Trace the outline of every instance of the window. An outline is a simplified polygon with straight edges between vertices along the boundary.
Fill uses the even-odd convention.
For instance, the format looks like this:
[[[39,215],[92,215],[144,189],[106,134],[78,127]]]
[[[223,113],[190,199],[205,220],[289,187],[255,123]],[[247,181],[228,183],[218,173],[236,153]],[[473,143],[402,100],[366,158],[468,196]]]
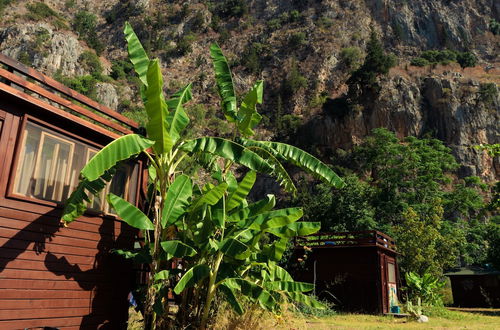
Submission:
[[[395,264],[393,263],[388,263],[388,282],[391,283],[396,283],[396,279]]]
[[[56,202],[63,202],[67,199],[78,183],[79,172],[83,167],[98,151],[94,148],[28,121],[24,132],[14,184],[14,193],[21,196]],[[136,163],[131,162],[120,164],[113,179],[99,196],[93,196],[88,208],[97,211],[102,211],[106,213],[112,213],[105,200],[105,194],[111,192],[128,200],[134,204],[136,200],[136,191],[138,179],[138,167]]]

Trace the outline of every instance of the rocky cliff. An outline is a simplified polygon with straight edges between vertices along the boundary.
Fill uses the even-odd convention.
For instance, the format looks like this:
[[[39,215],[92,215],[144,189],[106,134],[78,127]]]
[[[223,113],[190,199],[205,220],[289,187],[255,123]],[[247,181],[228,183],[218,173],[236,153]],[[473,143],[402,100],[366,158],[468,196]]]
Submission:
[[[257,78],[266,80],[265,103],[261,111],[271,120],[262,134],[292,135],[298,128],[277,123],[284,114],[294,123],[303,125],[295,141],[299,144],[316,145],[321,150],[348,148],[362,140],[373,128],[383,126],[395,131],[401,136],[431,134],[446,142],[462,165],[460,175],[479,175],[488,180],[498,179],[498,163],[471,147],[479,143],[499,143],[499,100],[498,93],[500,36],[491,30],[491,20],[500,21],[500,3],[494,0],[322,0],[284,0],[156,1],[150,0],[124,1],[49,0],[42,6],[33,1],[3,0],[0,4],[0,51],[48,74],[69,80],[92,75],[94,80],[86,93],[107,105],[132,114],[140,105],[134,80],[121,61],[126,59],[122,30],[125,21],[131,22],[150,53],[162,58],[168,93],[189,82],[194,82],[195,103],[205,103],[207,108],[217,106],[207,46],[214,41],[219,42],[232,63],[237,87],[240,92],[246,91]],[[347,91],[346,81],[352,70],[361,62],[371,26],[377,31],[387,51],[395,54],[400,62],[381,82],[381,93],[366,106],[344,111],[329,102]],[[457,64],[418,68],[409,65],[410,59],[428,49],[449,49],[472,52],[478,59],[477,67],[462,69]],[[88,51],[99,54],[98,64],[89,64]],[[277,132],[276,127],[286,127],[291,131]]]

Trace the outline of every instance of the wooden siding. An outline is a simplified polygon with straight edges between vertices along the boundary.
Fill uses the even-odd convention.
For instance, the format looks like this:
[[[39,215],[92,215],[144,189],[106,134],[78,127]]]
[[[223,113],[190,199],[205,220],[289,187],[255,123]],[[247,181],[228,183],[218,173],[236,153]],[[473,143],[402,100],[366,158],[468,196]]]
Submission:
[[[131,132],[137,128],[137,124],[105,107],[63,86],[57,82],[0,54],[0,71],[5,83],[0,83],[0,118],[3,122],[0,138],[0,329],[20,329],[44,327],[56,327],[62,329],[126,329],[128,310],[127,296],[133,286],[134,274],[131,264],[122,258],[109,252],[115,248],[132,248],[137,231],[114,217],[87,214],[66,227],[60,225],[62,207],[56,203],[13,196],[9,193],[15,172],[14,155],[19,149],[19,138],[23,121],[31,118],[46,122],[48,126],[58,128],[69,136],[100,147],[120,134]],[[91,122],[68,113],[68,109],[79,115],[85,115]],[[77,101],[73,102],[63,99],[63,95]],[[25,81],[23,75],[27,75],[33,83]]]

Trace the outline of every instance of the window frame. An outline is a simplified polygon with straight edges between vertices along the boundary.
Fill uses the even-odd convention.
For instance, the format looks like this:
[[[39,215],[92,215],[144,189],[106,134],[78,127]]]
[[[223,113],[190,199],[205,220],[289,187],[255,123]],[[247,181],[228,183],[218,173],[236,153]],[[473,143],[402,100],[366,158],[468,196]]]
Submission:
[[[26,137],[26,127],[29,122],[40,126],[45,129],[50,130],[46,133],[53,136],[57,139],[61,140],[60,136],[55,136],[50,131],[84,144],[87,146],[87,157],[89,150],[98,151],[105,146],[77,135],[69,131],[46,122],[36,117],[26,114],[24,114],[21,118],[16,137],[14,149],[14,155],[11,166],[8,172],[8,180],[4,198],[55,208],[64,208],[64,202],[61,202],[45,200],[34,197],[29,197],[21,195],[15,192],[16,178],[17,170],[22,158],[21,152],[23,149]],[[141,175],[143,167],[143,161],[137,159],[135,163],[138,168],[137,188],[135,192],[136,196],[134,206],[138,205],[140,190],[142,176]],[[85,214],[104,217],[110,217],[116,219],[120,218],[116,215],[102,210],[97,211],[87,208]],[[127,187],[129,183],[130,178],[127,179]],[[75,143],[72,141],[64,141],[66,142]],[[70,191],[75,188],[73,185]]]

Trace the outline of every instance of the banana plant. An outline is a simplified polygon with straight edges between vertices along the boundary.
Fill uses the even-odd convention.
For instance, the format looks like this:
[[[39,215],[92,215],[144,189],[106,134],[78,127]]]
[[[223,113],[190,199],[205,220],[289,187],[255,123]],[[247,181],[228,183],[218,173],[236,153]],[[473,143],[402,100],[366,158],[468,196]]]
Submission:
[[[143,232],[145,242],[143,248],[132,251],[117,251],[125,257],[146,263],[150,268],[144,315],[146,329],[153,329],[168,312],[168,305],[164,299],[169,289],[182,297],[182,303],[199,322],[200,329],[206,327],[214,297],[221,292],[237,312],[242,312],[240,299],[246,299],[276,312],[283,299],[290,299],[316,306],[322,306],[304,293],[313,288],[308,284],[294,282],[284,270],[276,265],[282,255],[288,241],[293,236],[310,234],[319,230],[319,223],[297,222],[303,212],[298,208],[274,210],[275,198],[271,195],[256,203],[249,203],[246,198],[255,181],[257,172],[275,176],[285,190],[295,192],[296,188],[281,162],[293,163],[333,186],[341,187],[344,183],[330,168],[308,153],[287,144],[252,140],[253,131],[261,118],[256,109],[257,104],[262,103],[263,81],[257,82],[239,103],[228,62],[216,44],[210,49],[215,71],[215,78],[222,101],[221,108],[226,119],[235,126],[234,140],[212,137],[184,139],[182,133],[190,122],[183,106],[192,99],[190,83],[166,100],[163,91],[163,77],[159,59],[150,59],[130,25],[126,23],[124,31],[130,59],[142,84],[141,93],[147,115],[146,135],[131,134],[120,137],[103,148],[81,170],[79,184],[66,203],[61,221],[67,225],[84,213],[92,195],[97,195],[111,179],[120,162],[142,156],[148,162],[150,177],[148,201],[152,211],[145,213],[119,196],[109,194],[106,199],[122,220]],[[195,185],[190,177],[178,170],[189,159],[212,160],[213,179],[201,187]],[[246,168],[248,172],[238,183],[232,171],[237,166]],[[273,243],[262,247],[261,240],[266,234],[276,238]],[[172,258],[181,259],[182,269],[171,269]],[[179,312],[178,323],[185,324],[188,319]]]

